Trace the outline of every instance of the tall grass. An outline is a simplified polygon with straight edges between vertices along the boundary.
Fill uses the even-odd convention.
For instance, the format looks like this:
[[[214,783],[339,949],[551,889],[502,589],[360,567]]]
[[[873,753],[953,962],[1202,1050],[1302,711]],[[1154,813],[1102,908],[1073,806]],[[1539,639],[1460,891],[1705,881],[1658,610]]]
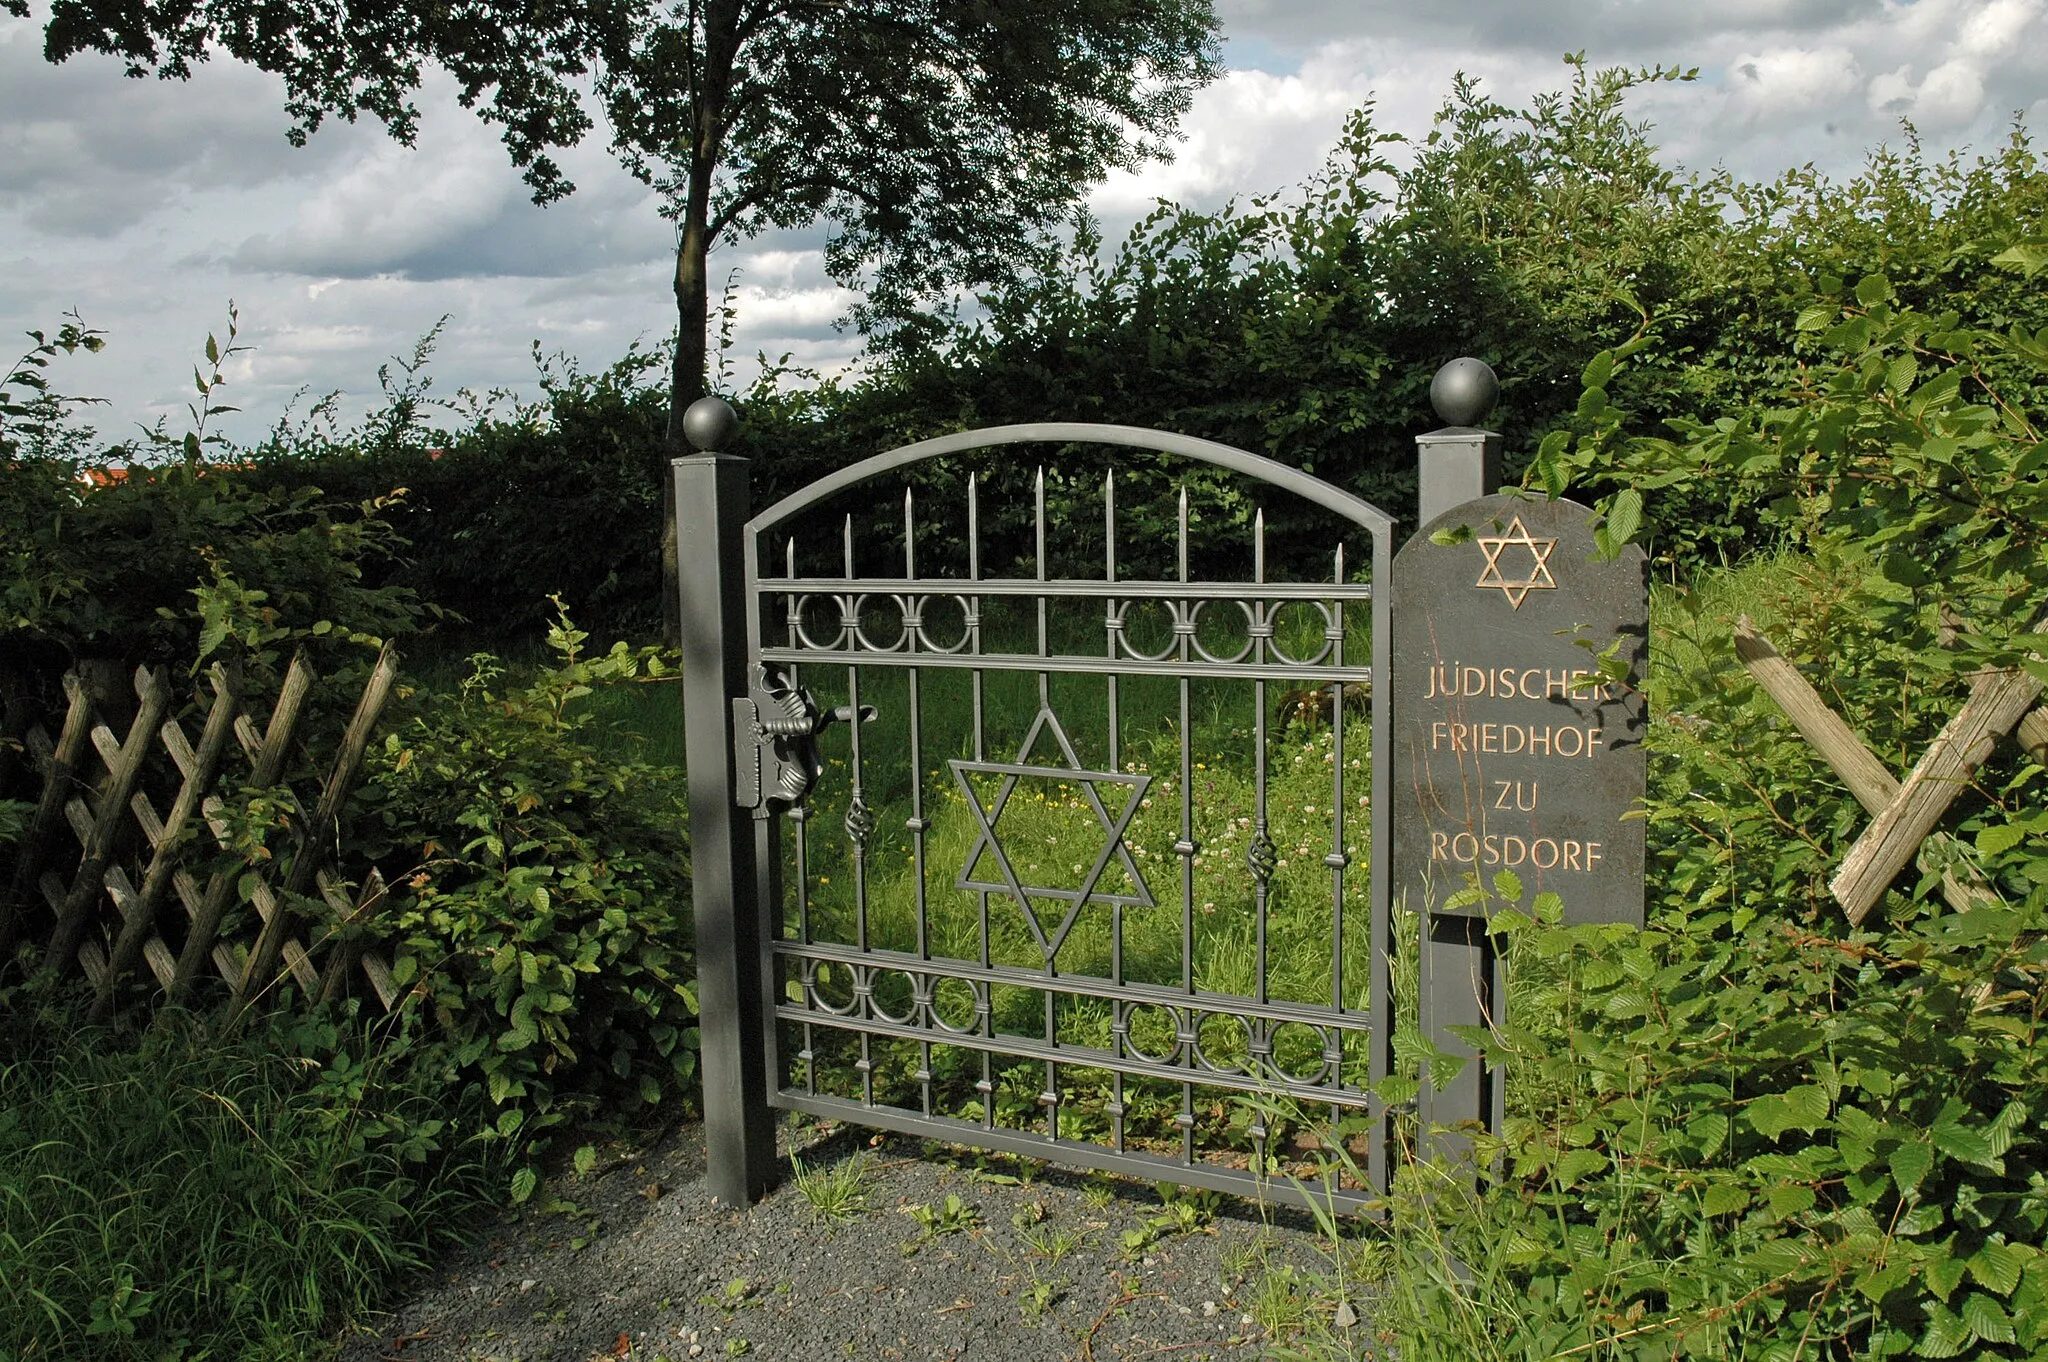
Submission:
[[[138,1038],[78,1027],[62,1009],[39,1009],[17,994],[0,1044],[0,1357],[15,1359],[299,1358],[322,1353],[340,1328],[361,1317],[491,1197],[499,1180],[424,1067],[394,1064],[375,1033],[313,1020],[260,1028],[232,1041],[219,1041],[198,1016],[170,1011]]]

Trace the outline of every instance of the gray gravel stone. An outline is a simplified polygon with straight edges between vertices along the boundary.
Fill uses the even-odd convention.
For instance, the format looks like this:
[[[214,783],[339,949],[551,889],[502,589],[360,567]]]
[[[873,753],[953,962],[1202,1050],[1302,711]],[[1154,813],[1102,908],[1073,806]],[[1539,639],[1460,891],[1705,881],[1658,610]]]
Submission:
[[[1131,1262],[1123,1238],[1161,1212],[1152,1187],[847,1128],[790,1130],[809,1168],[864,1157],[870,1165],[866,1211],[849,1225],[821,1221],[790,1178],[747,1212],[714,1205],[704,1184],[701,1128],[687,1124],[666,1132],[644,1149],[611,1149],[590,1174],[552,1180],[528,1207],[484,1228],[475,1246],[416,1285],[416,1293],[342,1342],[343,1362],[563,1362],[748,1357],[783,1362],[838,1358],[1059,1360],[1169,1356],[1179,1362],[1258,1357],[1269,1343],[1254,1311],[1265,1271],[1318,1272],[1327,1265],[1307,1218],[1223,1198],[1213,1221],[1193,1232],[1163,1234]],[[972,1226],[936,1235],[922,1228],[907,1207],[942,1207],[950,1193],[973,1209]],[[1080,1241],[1054,1265],[1022,1242],[1024,1226],[1065,1230]]]

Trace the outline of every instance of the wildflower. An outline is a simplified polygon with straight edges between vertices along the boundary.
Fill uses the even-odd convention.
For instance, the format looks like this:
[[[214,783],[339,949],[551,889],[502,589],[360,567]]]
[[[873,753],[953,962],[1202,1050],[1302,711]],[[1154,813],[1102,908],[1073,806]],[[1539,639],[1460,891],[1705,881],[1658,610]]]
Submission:
[[[819,882],[822,885],[829,885],[831,881],[829,876],[821,876]]]

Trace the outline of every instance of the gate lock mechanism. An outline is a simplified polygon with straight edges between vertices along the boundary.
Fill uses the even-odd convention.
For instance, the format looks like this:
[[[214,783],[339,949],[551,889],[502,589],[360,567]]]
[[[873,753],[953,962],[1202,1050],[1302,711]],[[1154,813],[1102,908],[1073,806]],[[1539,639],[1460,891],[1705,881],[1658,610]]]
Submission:
[[[856,716],[852,705],[822,711],[808,689],[790,684],[781,673],[756,665],[748,696],[731,700],[734,732],[735,800],[739,807],[761,810],[772,800],[788,808],[804,802],[824,769],[815,737],[834,721],[852,723]],[[873,706],[861,705],[857,716],[863,723],[877,717]]]

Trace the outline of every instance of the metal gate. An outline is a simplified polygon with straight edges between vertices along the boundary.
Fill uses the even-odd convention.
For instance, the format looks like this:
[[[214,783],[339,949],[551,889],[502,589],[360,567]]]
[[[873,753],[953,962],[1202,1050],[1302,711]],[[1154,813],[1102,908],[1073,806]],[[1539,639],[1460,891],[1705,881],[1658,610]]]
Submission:
[[[978,430],[895,449],[818,481],[738,525],[745,463],[725,456],[677,460],[680,560],[686,579],[685,655],[718,650],[687,695],[713,1189],[730,1202],[756,1195],[771,1180],[771,1106],[1085,1167],[1278,1198],[1358,1204],[1385,1187],[1389,1119],[1373,1088],[1391,1063],[1387,674],[1393,522],[1383,511],[1300,470],[1198,438],[1098,424],[1045,423]],[[1079,492],[1057,463],[1020,476],[1010,450],[1140,460],[1230,481],[1257,509],[1219,535],[1200,521],[1185,480],[1151,503],[1141,543],[1120,523],[1115,461]],[[1332,531],[1317,579],[1276,580],[1269,567],[1266,502],[1286,499]],[[932,469],[958,469],[959,494],[921,505],[907,484]],[[1336,1165],[1305,1131],[1335,1129],[1363,1177],[1327,1175]],[[731,418],[700,404],[692,441],[716,449]],[[1029,502],[995,511],[983,470]],[[990,513],[1004,528],[1001,561],[988,562]],[[862,499],[820,534],[819,510]]]

